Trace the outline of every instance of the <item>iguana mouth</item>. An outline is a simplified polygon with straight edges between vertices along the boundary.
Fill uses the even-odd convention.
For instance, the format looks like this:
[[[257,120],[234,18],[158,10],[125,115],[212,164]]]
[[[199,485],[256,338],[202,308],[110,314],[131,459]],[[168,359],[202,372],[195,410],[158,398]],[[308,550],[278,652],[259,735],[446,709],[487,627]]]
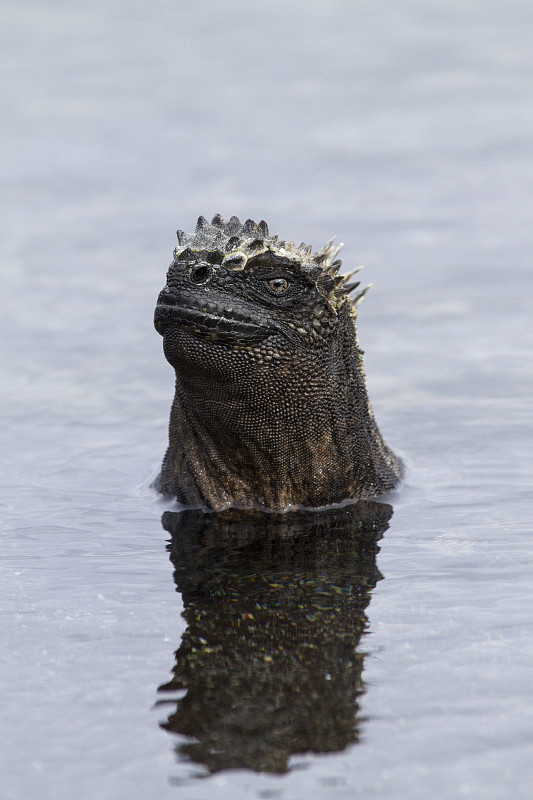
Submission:
[[[154,324],[157,331],[164,336],[169,326],[177,324],[182,325],[213,340],[228,341],[260,339],[277,332],[281,332],[281,327],[265,315],[250,313],[232,306],[228,307],[200,297],[195,297],[189,294],[183,298],[175,295],[167,289],[163,289],[159,296],[154,316]]]

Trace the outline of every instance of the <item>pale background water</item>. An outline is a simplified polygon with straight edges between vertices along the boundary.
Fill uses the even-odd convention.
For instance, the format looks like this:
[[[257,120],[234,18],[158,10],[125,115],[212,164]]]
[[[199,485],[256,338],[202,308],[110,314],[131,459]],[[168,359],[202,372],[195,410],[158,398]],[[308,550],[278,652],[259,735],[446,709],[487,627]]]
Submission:
[[[2,441],[1,798],[9,800],[280,799],[417,798],[496,800],[533,797],[532,338],[531,262],[533,246],[533,7],[529,0],[354,0],[183,2],[4,0],[0,18],[2,161],[1,237]],[[174,232],[216,212],[265,220],[283,237],[319,246],[334,233],[345,243],[345,267],[363,263],[374,288],[361,307],[359,327],[373,405],[386,440],[404,457],[409,470],[377,562],[382,574],[368,609],[361,743],[337,754],[295,756],[287,776],[231,771],[198,780],[199,768],[175,758],[176,737],[159,728],[158,686],[167,681],[184,626],[159,516],[167,506],[146,487],[164,451],[173,377],[152,324],[153,307],[175,244]]]

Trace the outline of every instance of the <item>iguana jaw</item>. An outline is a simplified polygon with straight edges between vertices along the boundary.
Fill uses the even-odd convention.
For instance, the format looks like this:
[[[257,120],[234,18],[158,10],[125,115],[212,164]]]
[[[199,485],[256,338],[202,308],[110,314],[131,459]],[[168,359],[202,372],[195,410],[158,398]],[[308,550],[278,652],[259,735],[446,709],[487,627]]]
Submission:
[[[196,297],[190,293],[183,297],[176,296],[166,286],[159,296],[154,316],[154,326],[163,337],[170,326],[178,325],[185,327],[202,336],[208,337],[212,341],[228,342],[257,341],[273,334],[283,332],[281,326],[265,314],[249,312],[242,307],[227,307],[201,296]]]

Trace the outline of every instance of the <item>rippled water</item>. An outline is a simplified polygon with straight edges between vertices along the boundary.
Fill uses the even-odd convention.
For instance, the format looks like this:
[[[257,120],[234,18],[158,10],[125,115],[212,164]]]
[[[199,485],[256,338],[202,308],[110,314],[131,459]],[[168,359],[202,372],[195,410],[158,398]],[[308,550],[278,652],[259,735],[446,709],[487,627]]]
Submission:
[[[2,519],[1,796],[10,799],[273,798],[530,798],[533,784],[533,679],[531,352],[533,333],[530,292],[533,202],[533,8],[524,0],[450,3],[422,0],[377,5],[372,2],[171,3],[110,0],[83,6],[54,0],[6,2],[2,14],[2,236]],[[319,246],[335,232],[345,243],[345,266],[363,263],[374,287],[361,308],[359,326],[371,397],[385,438],[409,465],[406,483],[390,503],[352,517],[284,521],[200,520],[159,499],[148,487],[163,453],[173,380],[150,319],[174,244],[173,231],[215,211],[266,220],[280,235]]]

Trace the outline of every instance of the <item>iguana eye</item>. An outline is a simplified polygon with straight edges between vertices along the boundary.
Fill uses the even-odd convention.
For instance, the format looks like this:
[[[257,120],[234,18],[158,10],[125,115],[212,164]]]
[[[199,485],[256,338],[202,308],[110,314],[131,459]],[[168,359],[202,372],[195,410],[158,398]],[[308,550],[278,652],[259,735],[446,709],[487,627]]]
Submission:
[[[272,291],[277,294],[282,294],[288,289],[289,283],[287,279],[281,277],[277,277],[272,279],[268,281],[268,285],[271,290]]]

